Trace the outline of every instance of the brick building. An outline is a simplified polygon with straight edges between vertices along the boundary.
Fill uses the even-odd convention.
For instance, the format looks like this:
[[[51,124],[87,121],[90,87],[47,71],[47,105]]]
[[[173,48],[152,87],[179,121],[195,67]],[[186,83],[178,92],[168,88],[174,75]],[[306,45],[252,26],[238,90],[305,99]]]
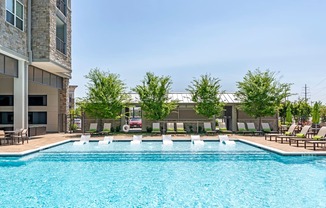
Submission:
[[[48,132],[52,132],[65,131],[66,127],[64,119],[69,110],[69,80],[71,76],[71,0],[2,0],[0,2],[0,128],[4,129],[31,128],[43,127]]]

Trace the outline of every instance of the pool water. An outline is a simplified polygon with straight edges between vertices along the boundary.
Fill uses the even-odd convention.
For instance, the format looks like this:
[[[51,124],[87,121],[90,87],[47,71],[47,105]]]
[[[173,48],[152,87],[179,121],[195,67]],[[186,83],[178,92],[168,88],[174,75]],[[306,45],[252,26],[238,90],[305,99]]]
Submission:
[[[74,146],[68,143],[20,158],[0,157],[0,184],[1,192],[0,207],[326,207],[326,157],[300,156],[296,157],[282,156],[239,142],[234,146],[223,146],[216,142],[205,142],[205,146],[195,147],[187,142],[174,142],[172,147],[162,147],[161,142],[144,142],[136,147],[126,142],[115,142],[110,145],[98,147],[96,143],[92,143],[82,146]]]

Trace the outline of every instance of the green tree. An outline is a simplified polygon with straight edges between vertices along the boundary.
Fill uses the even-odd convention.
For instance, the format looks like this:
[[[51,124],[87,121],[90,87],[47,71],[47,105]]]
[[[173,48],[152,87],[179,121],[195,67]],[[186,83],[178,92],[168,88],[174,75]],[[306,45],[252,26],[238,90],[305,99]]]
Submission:
[[[312,123],[316,125],[320,123],[320,111],[321,103],[319,102],[315,102],[313,107],[312,110]]]
[[[129,101],[129,95],[125,93],[126,87],[124,82],[120,80],[119,75],[113,73],[101,71],[100,69],[96,68],[90,70],[89,74],[84,77],[89,80],[86,86],[87,88],[87,97],[80,100],[79,103],[81,107],[89,116],[101,119],[104,118],[111,119],[115,119],[121,117],[121,111],[126,105]]]
[[[321,121],[322,122],[326,122],[326,106],[325,105],[321,105],[320,109]]]
[[[188,87],[186,90],[190,92],[192,101],[195,103],[195,108],[194,108],[196,112],[197,113],[204,116],[208,118],[212,118],[215,116],[220,116],[224,109],[224,104],[221,100],[220,98],[221,88],[220,81],[218,78],[210,77],[212,76],[205,74],[207,75],[203,75],[198,79],[194,79]],[[215,118],[212,123],[215,124]]]
[[[280,105],[281,101],[290,95],[290,90],[291,84],[285,83],[280,83],[276,77],[276,73],[268,70],[264,71],[260,71],[258,68],[254,71],[248,71],[244,78],[242,82],[237,82],[238,92],[237,90],[236,95],[240,101],[240,108],[249,115],[255,118],[259,118],[259,128],[261,125],[261,118],[267,116],[273,116],[277,111]]]
[[[311,114],[311,107],[308,102],[304,99],[299,99],[299,100],[294,102],[292,105],[292,115],[293,115],[295,120],[299,123],[303,123],[306,122]]]
[[[286,118],[288,114],[288,110],[290,109],[291,111],[291,105],[292,105],[290,101],[287,101],[284,103],[285,102],[281,103],[281,104],[279,108],[279,116],[281,119],[282,123],[287,122]],[[291,123],[292,121],[292,115],[290,110],[291,118]]]
[[[145,112],[144,117],[148,119],[159,121],[165,119],[169,115],[171,111],[177,107],[176,101],[173,101],[169,99],[168,95],[171,89],[172,82],[170,76],[162,76],[160,77],[151,72],[147,72],[141,85],[137,85],[136,87],[131,90],[139,94],[140,100],[140,104],[143,111]]]
[[[286,110],[286,116],[285,121],[287,125],[292,123],[292,116],[291,109],[291,105],[289,105]]]

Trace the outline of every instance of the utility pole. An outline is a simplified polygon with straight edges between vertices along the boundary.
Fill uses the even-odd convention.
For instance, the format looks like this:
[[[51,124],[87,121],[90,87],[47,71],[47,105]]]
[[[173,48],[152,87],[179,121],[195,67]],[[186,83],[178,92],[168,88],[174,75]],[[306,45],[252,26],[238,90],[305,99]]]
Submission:
[[[307,85],[308,84],[305,84],[303,90],[304,91],[300,93],[303,94],[304,100],[306,103],[308,101],[310,92],[309,93],[309,89]]]
[[[304,95],[306,103],[307,101],[307,85],[305,84],[304,91]]]

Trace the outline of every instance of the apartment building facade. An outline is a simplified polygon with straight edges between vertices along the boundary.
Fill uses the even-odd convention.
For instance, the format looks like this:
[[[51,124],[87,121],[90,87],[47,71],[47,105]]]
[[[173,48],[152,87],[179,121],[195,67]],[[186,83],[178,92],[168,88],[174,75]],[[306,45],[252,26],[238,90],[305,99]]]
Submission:
[[[0,128],[10,129],[29,128],[40,126],[45,127],[47,132],[54,132],[65,131],[66,126],[64,117],[69,113],[69,80],[71,76],[71,4],[70,0],[1,0],[0,3]]]

